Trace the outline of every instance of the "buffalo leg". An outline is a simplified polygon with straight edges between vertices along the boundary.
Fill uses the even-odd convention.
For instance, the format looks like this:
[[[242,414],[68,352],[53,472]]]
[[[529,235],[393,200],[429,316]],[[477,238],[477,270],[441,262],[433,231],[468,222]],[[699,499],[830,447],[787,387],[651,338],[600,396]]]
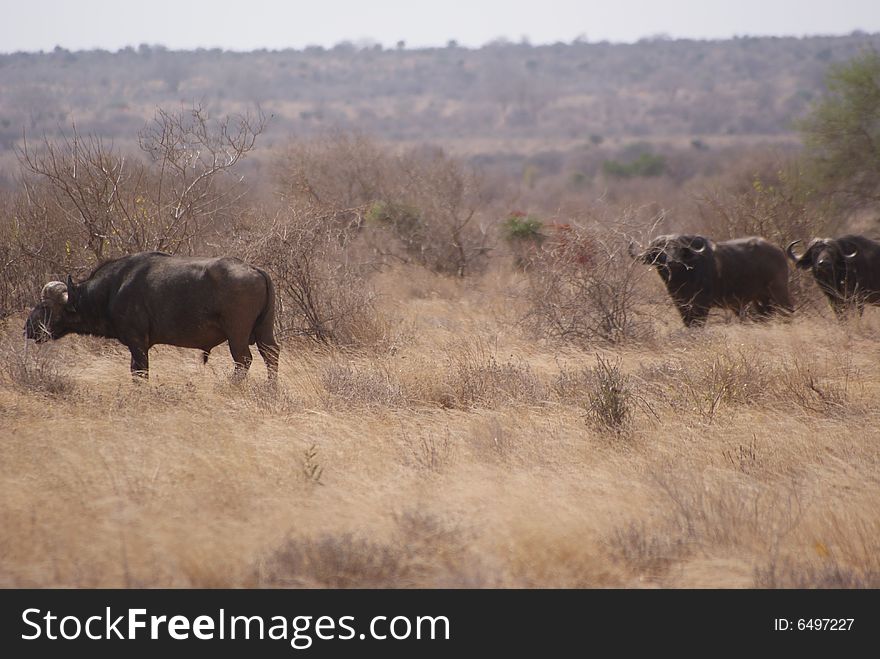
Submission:
[[[243,378],[246,374],[252,362],[252,356],[246,340],[242,342],[230,340],[229,343],[230,352],[235,363],[234,377]]]
[[[253,330],[251,340],[256,343],[258,349],[266,365],[268,377],[269,381],[275,381],[277,377],[280,347],[274,336],[274,325],[271,315],[256,325]]]
[[[277,379],[279,356],[280,348],[278,344],[273,341],[272,343],[266,343],[258,341],[257,344],[258,349],[266,365],[268,374],[268,379],[273,381]]]
[[[202,361],[203,365],[207,364],[209,357],[210,351],[208,350],[203,350],[202,353]]]
[[[149,371],[149,366],[148,349],[134,346],[128,346],[131,354],[131,370],[132,376],[147,379]]]

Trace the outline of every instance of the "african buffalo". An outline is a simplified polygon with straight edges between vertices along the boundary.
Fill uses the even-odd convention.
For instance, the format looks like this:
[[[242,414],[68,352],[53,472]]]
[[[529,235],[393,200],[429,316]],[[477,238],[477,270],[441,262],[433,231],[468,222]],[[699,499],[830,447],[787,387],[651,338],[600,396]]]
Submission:
[[[39,343],[74,333],[117,339],[131,350],[131,374],[148,377],[148,351],[152,345],[164,344],[203,350],[205,359],[212,348],[228,340],[237,375],[245,374],[252,361],[249,345],[255,343],[266,364],[270,381],[277,376],[279,348],[273,334],[275,295],[273,283],[266,272],[234,258],[181,257],[158,252],[144,252],[109,261],[97,267],[85,281],[75,284],[69,274],[66,284],[56,280],[43,286],[40,303],[31,311],[25,326],[25,336]]]
[[[798,257],[794,252],[794,246],[801,241],[793,241],[786,250],[788,255],[799,269],[810,269],[818,285],[828,298],[835,313],[841,318],[853,304],[861,315],[866,303],[880,306],[880,243],[859,235],[846,235],[836,239],[826,238],[817,238],[812,240],[803,254]]]
[[[716,307],[731,309],[741,315],[748,310],[760,317],[765,317],[775,312],[791,312],[793,308],[788,288],[788,270],[785,255],[781,248],[760,237],[742,238],[716,243],[702,236],[674,234],[656,237],[640,255],[633,252],[634,244],[630,242],[629,253],[634,259],[656,267],[680,313],[686,326],[703,325],[711,308]]]

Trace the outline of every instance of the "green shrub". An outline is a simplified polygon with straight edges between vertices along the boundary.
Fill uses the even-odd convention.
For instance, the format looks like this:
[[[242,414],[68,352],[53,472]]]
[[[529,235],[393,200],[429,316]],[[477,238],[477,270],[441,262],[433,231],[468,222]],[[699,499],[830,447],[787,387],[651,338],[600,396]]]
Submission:
[[[502,224],[502,229],[505,239],[509,241],[520,241],[527,240],[540,241],[543,237],[541,231],[543,227],[543,222],[539,219],[533,216],[518,212],[514,212]]]
[[[603,171],[606,175],[617,178],[654,177],[664,174],[666,170],[666,161],[664,156],[647,152],[643,152],[636,159],[629,162],[622,162],[614,160],[605,160],[603,163]]]

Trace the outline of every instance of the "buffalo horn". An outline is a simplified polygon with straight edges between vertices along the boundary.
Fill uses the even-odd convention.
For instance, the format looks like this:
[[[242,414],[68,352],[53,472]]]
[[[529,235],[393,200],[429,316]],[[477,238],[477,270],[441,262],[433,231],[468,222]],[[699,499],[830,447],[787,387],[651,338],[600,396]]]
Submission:
[[[68,294],[68,289],[67,285],[59,281],[53,281],[48,283],[42,288],[41,295],[41,300],[56,302],[63,304],[67,304]]]

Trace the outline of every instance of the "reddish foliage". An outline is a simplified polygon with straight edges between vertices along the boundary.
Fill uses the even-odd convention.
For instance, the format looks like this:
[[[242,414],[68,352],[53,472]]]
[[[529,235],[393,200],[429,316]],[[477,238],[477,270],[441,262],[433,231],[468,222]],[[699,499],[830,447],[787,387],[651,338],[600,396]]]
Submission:
[[[553,222],[544,225],[544,231],[545,239],[542,245],[542,250],[557,258],[583,266],[591,267],[596,265],[598,250],[594,239],[583,230],[570,224]]]

